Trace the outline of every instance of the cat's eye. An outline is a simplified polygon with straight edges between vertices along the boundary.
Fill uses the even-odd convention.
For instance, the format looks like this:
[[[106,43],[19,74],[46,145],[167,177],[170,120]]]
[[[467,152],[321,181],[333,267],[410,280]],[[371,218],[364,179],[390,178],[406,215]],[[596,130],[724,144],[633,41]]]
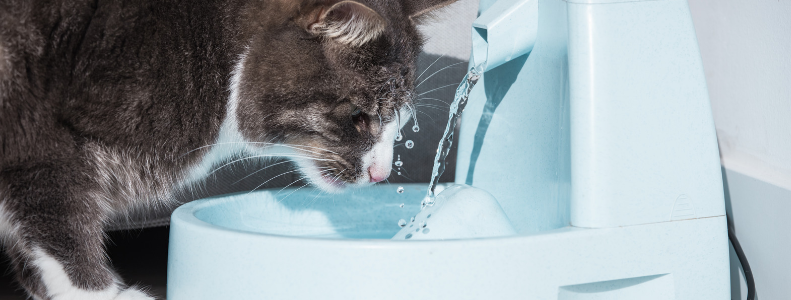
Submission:
[[[351,115],[353,117],[358,117],[362,112],[360,108],[355,106],[353,111]]]
[[[351,115],[353,123],[358,132],[361,132],[369,130],[368,125],[369,127],[369,123],[368,116],[362,112],[360,108],[356,106],[355,105]]]

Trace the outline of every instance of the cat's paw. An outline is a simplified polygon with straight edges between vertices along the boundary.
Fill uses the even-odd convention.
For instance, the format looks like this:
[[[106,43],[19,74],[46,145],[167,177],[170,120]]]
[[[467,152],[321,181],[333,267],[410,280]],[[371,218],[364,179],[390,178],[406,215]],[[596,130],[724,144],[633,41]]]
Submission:
[[[132,287],[130,287],[120,292],[113,300],[155,300],[154,297],[148,295],[144,292]]]

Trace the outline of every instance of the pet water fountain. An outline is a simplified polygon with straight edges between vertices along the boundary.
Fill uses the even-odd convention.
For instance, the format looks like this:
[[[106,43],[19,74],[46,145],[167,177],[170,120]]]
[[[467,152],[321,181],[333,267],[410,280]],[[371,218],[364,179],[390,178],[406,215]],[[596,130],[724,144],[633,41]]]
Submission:
[[[426,184],[403,185],[403,193],[386,184],[332,195],[311,189],[268,190],[217,197],[187,203],[172,215],[167,286],[168,299],[542,299],[726,299],[730,298],[727,231],[719,159],[712,116],[694,29],[686,0],[480,0],[480,16],[473,25],[473,66],[482,66],[484,74],[472,90],[460,127],[456,183],[438,195],[436,205],[421,211],[420,202],[426,194]],[[413,221],[401,228],[395,222],[415,216],[428,221],[429,234]]]

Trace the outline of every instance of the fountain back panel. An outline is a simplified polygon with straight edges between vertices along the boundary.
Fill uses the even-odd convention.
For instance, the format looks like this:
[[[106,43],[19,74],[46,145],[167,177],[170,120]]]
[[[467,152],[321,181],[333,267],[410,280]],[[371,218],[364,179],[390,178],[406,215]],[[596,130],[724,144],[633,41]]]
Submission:
[[[506,237],[442,240],[388,239],[401,229],[397,222],[417,214],[427,186],[403,184],[404,193],[396,193],[396,186],[380,186],[328,196],[314,190],[267,190],[195,201],[178,208],[172,216],[168,268],[168,299],[663,299],[726,299],[729,295],[729,262],[724,202],[716,139],[701,61],[686,0],[641,1],[604,0],[480,0],[481,15],[474,25],[473,61],[490,63],[471,93],[460,127],[455,182],[470,184],[493,195],[517,233]]]

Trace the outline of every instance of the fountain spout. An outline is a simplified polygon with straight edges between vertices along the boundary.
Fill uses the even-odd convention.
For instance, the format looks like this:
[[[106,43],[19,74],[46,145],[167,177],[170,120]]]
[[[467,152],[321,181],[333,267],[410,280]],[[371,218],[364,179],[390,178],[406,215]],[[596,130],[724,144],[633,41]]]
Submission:
[[[482,66],[482,71],[490,70],[520,56],[528,53],[532,50],[536,40],[538,29],[538,0],[499,0],[493,4],[480,15],[472,25],[473,53],[472,58],[474,67]]]

